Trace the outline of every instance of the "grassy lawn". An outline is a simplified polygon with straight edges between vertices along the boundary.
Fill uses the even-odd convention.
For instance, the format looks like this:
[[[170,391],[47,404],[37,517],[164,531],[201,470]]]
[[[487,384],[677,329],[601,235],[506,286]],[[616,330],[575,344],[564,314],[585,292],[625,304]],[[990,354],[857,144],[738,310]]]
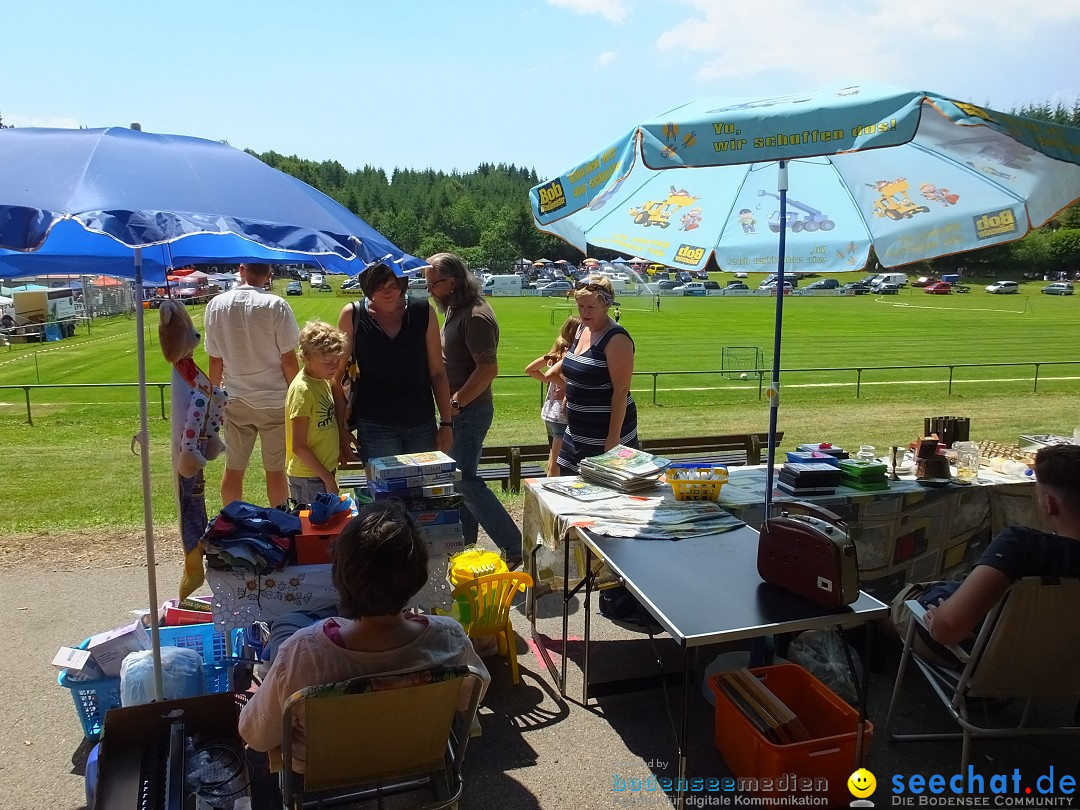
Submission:
[[[1014,443],[1021,432],[1069,434],[1078,422],[1075,403],[1080,390],[1080,365],[1043,366],[1036,394],[1032,392],[1032,362],[1080,361],[1080,350],[1070,337],[1080,333],[1080,300],[1039,294],[1042,282],[1023,283],[1021,295],[987,295],[976,278],[968,295],[932,296],[907,288],[899,296],[790,297],[785,300],[782,354],[785,369],[779,423],[786,436],[783,446],[826,439],[848,446],[870,443],[881,449],[915,439],[925,415],[970,415],[974,438]],[[0,441],[6,452],[2,487],[8,496],[0,516],[0,531],[17,532],[134,525],[142,521],[139,459],[129,449],[138,425],[136,388],[36,389],[32,391],[33,426],[27,425],[24,395],[20,389],[0,389]],[[639,404],[642,434],[655,437],[766,430],[769,412],[753,375],[746,380],[716,374],[725,346],[760,346],[765,364],[771,365],[775,298],[755,297],[663,298],[660,312],[650,310],[648,298],[622,298],[622,320],[636,343],[634,395]],[[547,350],[569,308],[559,299],[501,298],[492,300],[501,326],[500,364],[503,377],[496,382],[497,412],[490,443],[542,442],[540,384],[521,375],[526,363]],[[0,386],[136,382],[135,318],[116,317],[96,321],[73,339],[53,344],[0,347]],[[155,521],[175,522],[168,458],[168,423],[162,419],[157,387],[148,390]],[[348,298],[307,289],[303,296],[289,298],[300,323],[316,317],[333,323]],[[167,383],[170,371],[156,344],[157,312],[147,311],[147,380]],[[1019,363],[1015,367],[955,369],[950,397],[948,368],[863,371],[858,398],[855,372],[823,368],[962,364]],[[214,511],[223,461],[208,466],[208,507]],[[247,496],[260,501],[264,489],[254,460]],[[197,326],[202,326],[202,306],[191,310]],[[207,367],[201,348],[196,361]]]

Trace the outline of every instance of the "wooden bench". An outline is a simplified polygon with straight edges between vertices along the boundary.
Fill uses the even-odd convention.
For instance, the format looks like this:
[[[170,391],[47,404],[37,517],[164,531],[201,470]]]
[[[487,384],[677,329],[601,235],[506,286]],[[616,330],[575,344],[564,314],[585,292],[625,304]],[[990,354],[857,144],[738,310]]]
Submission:
[[[647,452],[674,460],[688,460],[708,464],[723,464],[733,466],[754,465],[762,463],[763,450],[767,448],[768,432],[695,437],[656,438],[640,440],[641,448]],[[521,479],[546,476],[547,445],[483,447],[479,475],[486,481],[499,481],[504,490],[519,491]],[[783,432],[777,432],[777,444],[783,437]]]
[[[641,440],[641,448],[647,452],[673,460],[698,462],[702,464],[723,464],[733,466],[754,465],[762,463],[762,450],[767,447],[768,432],[757,433],[694,437],[653,438]],[[503,489],[518,492],[523,479],[545,476],[549,449],[547,444],[484,446],[478,474],[484,481],[499,481]],[[351,465],[338,474],[342,486],[362,486],[367,483],[362,465]],[[783,437],[783,432],[777,432],[777,444]]]

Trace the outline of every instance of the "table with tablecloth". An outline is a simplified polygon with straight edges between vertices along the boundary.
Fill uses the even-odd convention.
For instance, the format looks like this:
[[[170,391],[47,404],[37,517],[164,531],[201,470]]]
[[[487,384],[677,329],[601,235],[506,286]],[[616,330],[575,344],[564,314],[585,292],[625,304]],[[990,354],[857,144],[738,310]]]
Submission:
[[[844,518],[858,551],[862,588],[879,599],[890,600],[905,582],[951,577],[969,569],[990,539],[1009,524],[1040,526],[1032,479],[1004,475],[984,470],[975,484],[967,485],[952,484],[939,488],[925,487],[909,477],[890,482],[889,490],[864,492],[841,486],[831,495],[802,496],[798,499],[822,506]],[[591,508],[611,501],[583,503],[544,488],[552,479],[534,479],[526,482],[523,516],[523,535],[526,558],[535,553],[534,576],[539,596],[561,586],[563,571],[562,544],[574,526],[588,527]],[[764,510],[765,467],[761,465],[729,469],[729,480],[719,495],[718,505],[751,526],[760,525]],[[671,487],[663,484],[643,494],[674,502]],[[571,580],[580,578],[581,554],[571,555]],[[777,508],[792,497],[776,490],[774,497]]]
[[[214,596],[212,610],[215,622],[227,630],[246,627],[257,621],[269,622],[285,614],[300,611],[315,611],[336,606],[339,598],[332,581],[330,564],[291,566],[263,575],[236,569],[207,568],[206,578]],[[451,605],[447,555],[433,555],[429,558],[429,578],[427,584],[412,600],[412,604],[425,610],[449,610]]]

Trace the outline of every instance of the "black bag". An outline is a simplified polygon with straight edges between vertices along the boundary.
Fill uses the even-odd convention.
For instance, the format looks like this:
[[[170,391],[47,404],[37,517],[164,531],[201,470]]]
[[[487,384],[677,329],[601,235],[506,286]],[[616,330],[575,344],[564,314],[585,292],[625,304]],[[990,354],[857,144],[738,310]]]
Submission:
[[[601,590],[599,597],[599,612],[605,617],[611,620],[639,626],[648,629],[654,629],[659,627],[654,619],[627,588],[621,586]]]

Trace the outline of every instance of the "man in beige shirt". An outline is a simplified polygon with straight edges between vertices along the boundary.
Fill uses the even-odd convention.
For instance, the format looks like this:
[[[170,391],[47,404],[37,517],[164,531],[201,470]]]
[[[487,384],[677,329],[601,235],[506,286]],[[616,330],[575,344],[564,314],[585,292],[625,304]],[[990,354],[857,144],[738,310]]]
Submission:
[[[243,481],[255,440],[259,437],[269,505],[277,506],[287,502],[288,486],[285,468],[285,399],[289,384],[298,372],[297,350],[299,331],[292,309],[284,299],[262,289],[270,279],[271,269],[268,264],[246,263],[240,266],[241,285],[213,299],[207,306],[204,318],[206,349],[210,359],[208,376],[214,385],[223,385],[229,396],[226,418],[226,467],[221,486],[222,505],[243,499]]]

